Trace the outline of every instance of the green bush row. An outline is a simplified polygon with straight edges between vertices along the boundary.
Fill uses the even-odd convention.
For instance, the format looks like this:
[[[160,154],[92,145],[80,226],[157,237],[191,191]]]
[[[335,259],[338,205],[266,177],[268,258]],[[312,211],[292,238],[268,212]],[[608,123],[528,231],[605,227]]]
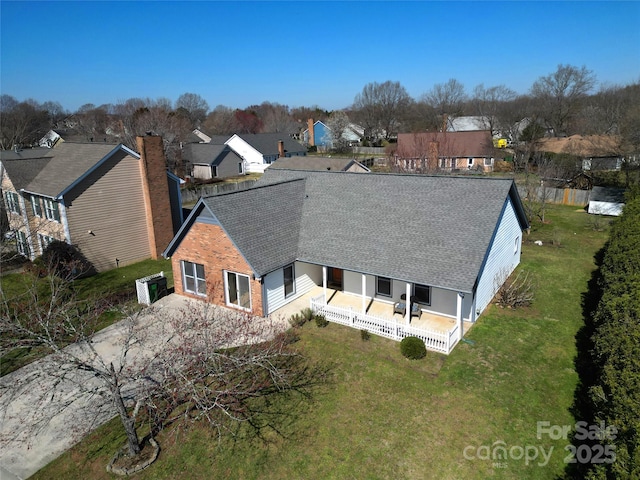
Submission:
[[[596,479],[623,479],[640,478],[640,195],[633,195],[627,199],[623,215],[613,222],[609,241],[606,246],[600,271],[602,296],[595,311],[592,358],[596,373],[595,382],[590,391],[590,399],[594,414],[594,422],[616,427],[615,438],[603,439],[600,444],[615,446],[615,462],[593,465],[587,478]]]

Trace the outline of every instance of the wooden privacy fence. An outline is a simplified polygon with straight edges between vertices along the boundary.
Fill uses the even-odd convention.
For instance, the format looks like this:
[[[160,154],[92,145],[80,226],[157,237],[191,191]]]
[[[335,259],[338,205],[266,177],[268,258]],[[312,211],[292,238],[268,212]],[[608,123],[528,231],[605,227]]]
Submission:
[[[446,354],[450,353],[458,340],[458,325],[446,332],[413,327],[397,321],[362,313],[350,308],[339,307],[326,304],[324,294],[311,299],[311,309],[315,313],[324,315],[327,320],[361,330],[366,330],[370,333],[388,338],[397,341],[409,336],[414,336],[422,339],[427,349]]]
[[[589,202],[590,190],[584,190],[564,188],[549,188],[537,187],[528,189],[522,186],[518,186],[518,190],[522,199],[527,198],[528,192],[533,192],[538,200],[542,202],[543,198],[546,202],[573,206],[586,206]]]
[[[246,180],[239,182],[229,182],[192,186],[182,190],[182,199],[183,203],[189,203],[197,201],[200,197],[205,196],[242,190],[245,190],[252,187],[256,182],[256,180]]]

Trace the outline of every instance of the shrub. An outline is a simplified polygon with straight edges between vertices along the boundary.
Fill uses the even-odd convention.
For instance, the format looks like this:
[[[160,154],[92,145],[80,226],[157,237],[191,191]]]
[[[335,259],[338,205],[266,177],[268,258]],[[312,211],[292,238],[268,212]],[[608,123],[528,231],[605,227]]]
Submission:
[[[509,276],[500,287],[500,281],[505,276],[502,272],[496,276],[496,282],[499,287],[496,296],[496,301],[499,305],[514,308],[528,306],[533,302],[534,294],[534,288],[533,283],[529,276],[529,273],[525,271],[519,271],[514,275]]]
[[[311,321],[314,317],[314,313],[312,309],[308,307],[301,310],[300,315],[305,318],[306,321]]]
[[[315,316],[315,322],[317,326],[317,327],[322,328],[326,327],[329,323],[329,322],[324,315],[323,315],[320,314]]]
[[[295,343],[300,340],[300,334],[296,331],[292,329],[288,329],[281,334],[283,337],[285,345],[289,345]]]
[[[417,337],[406,337],[401,341],[400,346],[401,352],[404,357],[415,360],[423,358],[426,356],[426,348],[425,344],[423,340]]]
[[[292,327],[296,327],[297,328],[301,327],[307,322],[306,318],[299,313],[292,315],[289,320],[289,324],[290,323]]]
[[[370,338],[370,334],[366,329],[362,329],[360,332],[362,341],[368,341]]]

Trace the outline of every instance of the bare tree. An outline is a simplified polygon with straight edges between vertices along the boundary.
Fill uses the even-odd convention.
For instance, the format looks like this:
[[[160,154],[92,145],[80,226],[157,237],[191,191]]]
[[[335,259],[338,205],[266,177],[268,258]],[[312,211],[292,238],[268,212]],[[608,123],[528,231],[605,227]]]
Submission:
[[[345,112],[341,111],[333,111],[327,121],[327,125],[330,130],[330,134],[331,138],[329,139],[334,149],[339,151],[343,151],[349,146],[347,138],[345,136],[348,131],[350,123],[349,118]]]
[[[516,92],[503,85],[501,85],[485,88],[483,83],[474,88],[472,100],[478,115],[482,117],[487,129],[491,131],[492,136],[500,132],[498,130],[502,131],[503,126],[506,122],[503,115],[503,109],[506,104],[516,98]]]
[[[207,117],[203,124],[206,133],[214,135],[230,135],[239,129],[238,128],[235,118],[234,109],[223,105],[217,105],[214,109]]]
[[[209,110],[209,104],[200,95],[193,93],[184,93],[177,98],[176,105],[176,110],[184,109],[188,114],[188,116],[194,127],[199,126],[205,119]]]
[[[531,94],[536,100],[542,117],[554,131],[555,135],[567,133],[568,124],[579,109],[580,103],[588,94],[595,84],[595,75],[584,66],[580,68],[561,64],[554,73],[539,78],[531,88]]]
[[[255,108],[256,113],[263,123],[263,132],[268,133],[297,133],[299,126],[298,122],[295,121],[290,114],[288,106],[269,102],[264,102]]]
[[[465,91],[464,85],[457,80],[453,78],[442,84],[435,84],[432,89],[423,95],[423,100],[429,105],[436,110],[439,115],[458,116],[463,113],[464,102],[467,98]]]
[[[285,413],[269,407],[271,398],[284,393],[308,396],[314,387],[325,381],[325,368],[309,364],[302,354],[292,347],[281,323],[193,301],[171,313],[166,309],[141,312],[129,311],[118,325],[105,332],[97,332],[104,312],[115,306],[104,300],[81,299],[73,283],[51,274],[42,278],[32,277],[32,285],[20,294],[12,296],[0,286],[0,355],[19,347],[38,347],[51,354],[32,368],[4,377],[0,383],[0,409],[3,428],[14,428],[32,434],[75,407],[77,396],[68,393],[76,390],[81,396],[104,399],[88,404],[88,409],[102,416],[93,420],[86,410],[82,416],[71,411],[72,418],[93,425],[118,414],[126,433],[129,456],[136,456],[142,447],[137,432],[139,408],[144,408],[153,433],[169,425],[181,426],[203,418],[221,434],[231,422],[248,422],[259,430],[274,424],[264,421],[266,417]],[[17,441],[17,431],[3,432],[3,442]],[[16,404],[30,402],[29,413],[13,410]],[[83,423],[77,433],[87,433]]]
[[[49,130],[49,121],[47,112],[33,100],[27,100],[19,103],[15,98],[8,95],[2,95],[0,103],[0,149],[5,150],[13,148],[15,146],[30,146],[36,143]]]
[[[376,82],[367,84],[355,98],[353,107],[359,121],[365,127],[368,136],[382,136],[387,139],[398,133],[399,119],[411,102],[411,98],[404,87],[398,82],[387,81],[381,84]]]

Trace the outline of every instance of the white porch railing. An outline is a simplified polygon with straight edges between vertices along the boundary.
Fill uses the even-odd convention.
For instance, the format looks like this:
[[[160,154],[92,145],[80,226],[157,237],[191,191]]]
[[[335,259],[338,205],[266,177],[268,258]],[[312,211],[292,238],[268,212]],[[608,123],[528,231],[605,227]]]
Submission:
[[[313,312],[324,315],[327,320],[357,329],[364,329],[371,333],[398,341],[409,336],[414,336],[422,339],[427,349],[442,353],[449,354],[457,342],[457,332],[459,327],[457,325],[449,331],[445,332],[435,330],[413,327],[399,321],[361,313],[349,307],[339,307],[326,304],[324,294],[311,299],[311,308]]]

